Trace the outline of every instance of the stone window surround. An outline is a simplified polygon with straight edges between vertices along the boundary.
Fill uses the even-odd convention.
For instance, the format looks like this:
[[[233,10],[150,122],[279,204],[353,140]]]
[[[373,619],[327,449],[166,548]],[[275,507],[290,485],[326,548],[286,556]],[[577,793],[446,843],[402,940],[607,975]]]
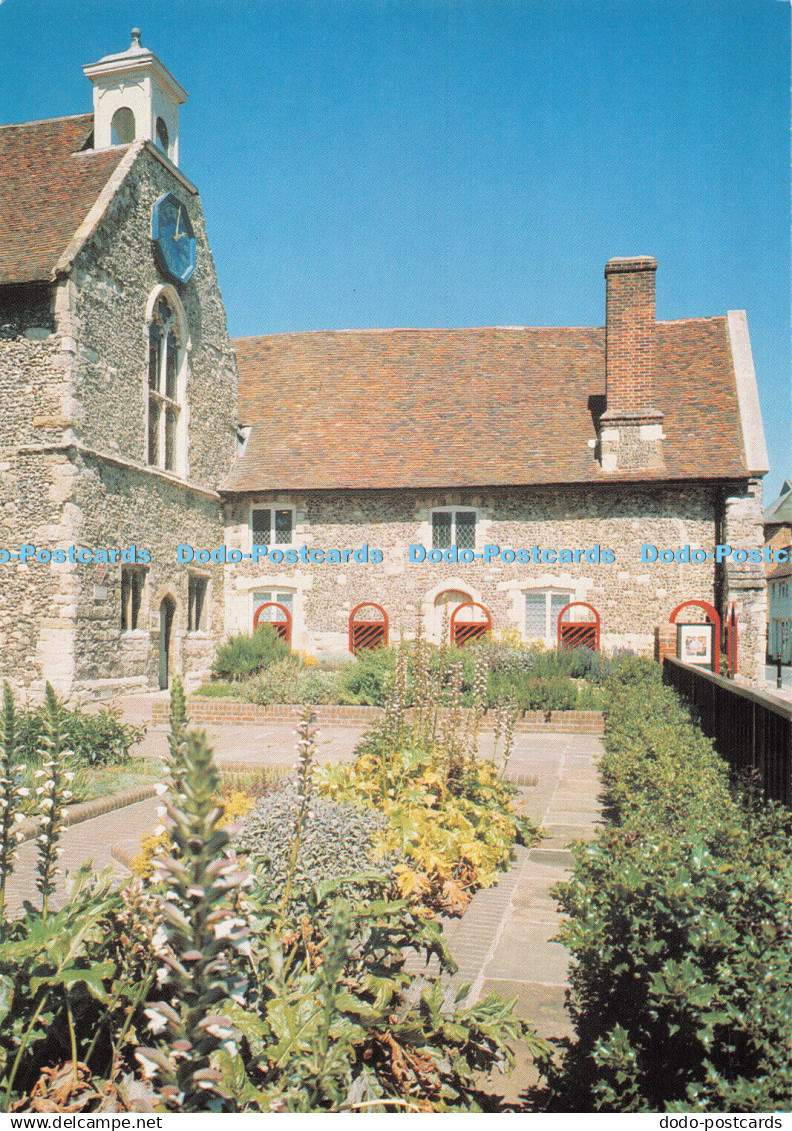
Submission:
[[[237,604],[237,609],[244,619],[242,623],[237,622],[236,632],[252,633],[252,622],[255,611],[254,604],[254,592],[261,590],[273,592],[290,592],[293,598],[292,611],[292,650],[304,648],[306,594],[313,584],[311,576],[307,574],[291,574],[280,573],[236,578],[236,588],[241,597]]]
[[[145,412],[145,423],[143,441],[143,464],[150,468],[178,478],[183,481],[189,479],[189,402],[188,395],[189,373],[189,356],[192,346],[186,313],[177,290],[172,284],[157,284],[152,290],[147,301],[145,313],[145,365],[142,377]],[[161,298],[165,299],[173,313],[179,346],[176,379],[176,402],[179,406],[175,439],[174,466],[171,470],[164,467],[164,418],[161,423],[160,464],[149,464],[148,442],[150,402],[149,371],[150,328],[154,320],[157,305]]]
[[[433,530],[432,515],[439,512],[453,512],[461,510],[468,511],[475,513],[475,550],[479,551],[486,542],[490,511],[480,505],[478,498],[469,504],[458,500],[462,493],[454,492],[446,495],[447,503],[435,505],[422,503],[415,517],[418,524],[417,544],[422,545],[428,549],[432,547]]]
[[[122,605],[119,632],[122,639],[148,636],[148,629],[144,626],[148,623],[149,609],[149,588],[148,581],[149,569],[146,565],[124,564],[121,569],[120,600]],[[140,590],[140,603],[138,608],[135,627],[122,627],[124,618],[124,574],[129,575],[135,574],[143,579]],[[131,611],[132,591],[132,586],[126,591]],[[130,620],[130,615],[127,611],[126,620]]]
[[[530,592],[545,592],[553,590],[572,593],[571,601],[587,601],[588,590],[595,584],[592,578],[576,578],[567,573],[563,574],[553,574],[545,573],[536,578],[510,580],[497,583],[497,589],[511,594],[511,606],[509,612],[509,617],[514,628],[524,640],[528,639],[525,634],[525,593]],[[554,647],[556,642],[545,639],[545,644],[549,647]]]
[[[207,572],[191,568],[187,572],[187,591],[188,595],[186,607],[188,611],[188,625],[189,623],[190,593],[191,581],[196,580],[205,581],[205,589],[201,617],[204,627],[199,629],[186,629],[187,633],[191,638],[202,639],[211,637],[212,611],[212,584],[211,575]]]

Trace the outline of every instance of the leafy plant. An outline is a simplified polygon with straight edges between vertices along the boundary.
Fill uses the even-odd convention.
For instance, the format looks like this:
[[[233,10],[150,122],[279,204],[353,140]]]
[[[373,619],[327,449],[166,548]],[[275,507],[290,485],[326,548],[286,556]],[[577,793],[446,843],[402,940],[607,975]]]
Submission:
[[[289,648],[270,624],[259,625],[253,634],[242,633],[230,636],[218,649],[212,668],[214,678],[236,681],[243,680],[290,655]]]
[[[364,650],[359,653],[355,662],[341,669],[339,685],[343,701],[367,705],[384,705],[387,689],[395,671],[396,661],[395,649],[382,647]]]
[[[352,766],[327,766],[322,772],[322,788],[330,798],[354,805],[362,802],[382,811],[389,820],[378,839],[383,851],[407,858],[408,863],[398,866],[400,892],[437,904],[443,910],[459,913],[477,888],[494,884],[498,872],[509,865],[515,843],[535,843],[537,831],[526,819],[515,814],[512,805],[514,787],[498,780],[498,769],[491,763],[481,763],[461,770],[458,777],[447,779],[443,751],[426,751],[408,744],[382,758],[374,743],[368,743]]]
[[[111,885],[109,873],[95,879],[86,864],[68,883],[63,908],[44,917],[29,907],[25,916],[5,924],[5,938],[0,948],[0,1069],[4,1110],[22,1105],[24,1096],[50,1065],[67,1062],[72,1083],[76,1087],[90,1075],[89,1065],[106,1069],[113,1078],[117,1059],[135,1012],[150,984],[151,954],[140,964],[122,951],[114,931],[113,912],[121,914],[123,898]],[[93,1107],[104,1102],[106,1088],[90,1088]],[[146,933],[137,928],[135,934],[139,945]]]
[[[371,809],[363,810],[315,796],[304,812],[300,833],[299,848],[294,860],[291,899],[294,915],[306,910],[308,893],[323,882],[374,871],[378,873],[390,871],[402,858],[395,856],[386,862],[377,848],[378,839],[387,825],[385,816]],[[277,904],[281,901],[291,869],[296,828],[303,800],[295,787],[290,784],[263,798],[248,815],[234,842],[237,851],[248,856],[255,869],[257,889],[261,898]],[[349,896],[356,888],[355,882],[343,889]]]
[[[37,838],[37,887],[42,897],[42,915],[46,917],[49,899],[55,889],[55,877],[60,871],[56,863],[62,852],[59,843],[63,826],[62,817],[63,807],[71,798],[72,794],[68,787],[74,777],[74,772],[69,768],[72,751],[67,748],[68,736],[65,730],[65,713],[50,683],[46,683],[43,715],[44,724],[39,752],[42,766],[33,776],[40,781],[35,791],[38,802],[38,818],[41,831]]]
[[[146,731],[145,725],[122,724],[120,707],[101,707],[95,712],[87,712],[78,707],[70,708],[61,703],[60,712],[63,729],[68,734],[74,768],[125,764],[130,760],[133,746],[141,741]],[[35,766],[39,763],[41,742],[48,726],[46,701],[40,708],[16,711],[16,730],[15,759]]]
[[[16,735],[15,730],[15,712],[13,698],[9,684],[5,680],[3,690],[3,704],[0,719],[0,925],[4,916],[6,883],[14,868],[17,858],[17,848],[22,835],[15,827],[18,821],[25,819],[22,810],[23,798],[30,793],[27,788],[17,786],[14,780],[12,765],[14,760]]]
[[[673,692],[661,685],[659,665],[624,657],[614,663],[602,770],[611,800],[611,825],[592,843],[575,847],[573,877],[557,891],[568,918],[559,937],[573,953],[571,1010],[577,1037],[552,1081],[550,1108],[577,1111],[750,1111],[789,1110],[792,1105],[792,1072],[787,1051],[792,1040],[792,924],[788,915],[792,899],[791,815],[778,807],[757,808],[730,793],[726,768]]]
[[[198,697],[214,699],[221,698],[238,698],[240,689],[238,683],[219,681],[204,684],[197,688],[194,693]]]
[[[305,666],[292,656],[273,662],[266,670],[238,685],[239,692],[247,701],[262,705],[274,703],[303,703],[322,704],[337,702],[339,697],[339,679],[336,673],[325,672]]]
[[[167,880],[167,897],[161,905],[163,939],[158,948],[163,967],[162,998],[147,1009],[153,1034],[167,1033],[167,1045],[158,1041],[156,1047],[140,1047],[135,1054],[147,1073],[158,1081],[160,1095],[184,1111],[233,1110],[233,1100],[219,1085],[221,1074],[211,1061],[211,1054],[234,1043],[235,1030],[227,1017],[217,1011],[217,1003],[245,991],[235,959],[247,951],[248,924],[237,913],[233,902],[239,889],[252,881],[232,855],[223,851],[229,843],[228,833],[218,825],[223,812],[215,801],[220,779],[204,736],[190,731],[180,738],[181,713],[176,709],[173,742],[175,752],[171,784],[174,800],[168,804],[168,821],[173,847],[172,855],[159,857],[155,879]]]

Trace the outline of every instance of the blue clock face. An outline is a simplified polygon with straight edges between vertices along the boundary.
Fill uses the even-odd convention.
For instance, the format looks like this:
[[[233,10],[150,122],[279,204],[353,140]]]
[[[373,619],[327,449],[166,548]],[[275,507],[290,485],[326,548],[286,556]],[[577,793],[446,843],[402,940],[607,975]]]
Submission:
[[[185,283],[191,278],[196,266],[196,240],[186,207],[172,193],[166,193],[156,201],[152,210],[152,238],[158,263],[164,274],[175,281]]]

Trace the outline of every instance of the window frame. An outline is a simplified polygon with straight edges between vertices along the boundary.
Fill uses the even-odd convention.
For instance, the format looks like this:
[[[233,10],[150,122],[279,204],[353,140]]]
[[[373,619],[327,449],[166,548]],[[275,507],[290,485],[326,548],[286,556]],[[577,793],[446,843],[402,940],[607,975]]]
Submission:
[[[558,647],[557,621],[558,611],[553,617],[553,596],[566,596],[565,605],[577,600],[575,590],[562,585],[546,585],[526,586],[520,589],[522,606],[521,615],[522,622],[521,629],[523,637],[527,642],[541,640],[548,649]],[[545,599],[545,633],[540,637],[528,634],[526,622],[527,614],[527,599],[528,595],[542,595]]]
[[[182,478],[187,478],[188,452],[187,358],[189,347],[185,315],[178,296],[171,286],[159,286],[150,296],[146,314],[146,357],[145,378],[146,418],[144,459],[146,466]]]
[[[295,543],[296,517],[296,506],[292,504],[280,504],[276,503],[266,504],[250,504],[248,519],[249,539],[249,547],[251,554],[255,545],[263,545],[269,548],[289,549],[294,547]],[[270,516],[268,541],[264,542],[255,541],[255,536],[253,516],[256,511],[268,511]],[[279,542],[275,540],[277,532],[276,515],[278,511],[284,512],[289,511],[291,516],[290,537],[289,542]]]
[[[430,508],[429,515],[429,541],[432,545],[427,548],[443,550],[450,548],[455,545],[459,548],[478,550],[480,546],[479,532],[481,520],[479,510],[475,507],[458,504]],[[474,535],[472,547],[459,547],[457,539],[457,513],[473,514],[473,523]],[[434,542],[435,515],[446,514],[451,515],[451,523],[450,540],[447,545],[436,546]]]
[[[192,635],[207,635],[211,632],[210,625],[210,575],[192,571],[188,571],[187,590],[187,632]],[[195,586],[203,586],[203,591],[197,626],[193,624],[194,605],[193,598],[193,591]]]
[[[120,588],[120,633],[124,636],[147,631],[141,624],[145,619],[147,580],[148,570],[134,565],[123,565],[121,569]],[[129,584],[128,579],[140,579],[136,590],[135,583]],[[133,601],[137,590],[138,601],[136,607]]]

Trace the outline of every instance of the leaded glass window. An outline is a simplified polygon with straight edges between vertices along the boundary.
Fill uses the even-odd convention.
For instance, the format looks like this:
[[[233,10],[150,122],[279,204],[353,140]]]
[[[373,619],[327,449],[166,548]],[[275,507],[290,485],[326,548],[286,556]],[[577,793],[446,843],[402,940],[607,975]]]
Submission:
[[[447,549],[454,545],[461,549],[475,549],[476,541],[476,512],[471,510],[444,510],[432,512],[432,549]]]

